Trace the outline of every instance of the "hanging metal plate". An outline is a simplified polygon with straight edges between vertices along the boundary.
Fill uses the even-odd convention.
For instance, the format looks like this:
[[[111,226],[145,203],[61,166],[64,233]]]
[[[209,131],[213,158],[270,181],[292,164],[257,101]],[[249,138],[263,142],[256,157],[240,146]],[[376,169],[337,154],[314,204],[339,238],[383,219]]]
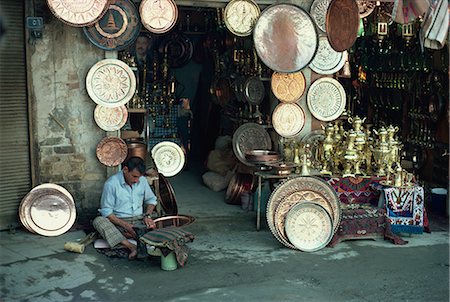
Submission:
[[[359,28],[359,10],[355,0],[332,0],[328,8],[326,16],[326,27],[328,39],[332,48],[337,51],[341,52],[351,47],[356,40]]]
[[[260,14],[260,10],[258,4],[252,0],[231,0],[226,6],[224,12],[224,19],[226,27],[230,30],[230,32],[238,36],[247,36],[251,34],[253,30],[255,24]]]
[[[175,25],[177,21],[178,17],[178,8],[174,0],[143,0],[140,5],[139,11],[140,13],[142,23],[146,29],[153,33],[160,34],[165,33],[171,30]]]
[[[157,144],[152,148],[151,153],[155,164],[157,168],[159,173],[163,174],[166,177],[170,177],[175,175],[179,173],[183,169],[185,162],[185,155],[183,151],[180,146],[173,142],[168,141],[164,141]]]
[[[305,124],[305,114],[302,108],[298,105],[294,103],[281,103],[277,105],[272,114],[272,123],[275,130],[279,135],[288,138],[296,137],[303,128]]]
[[[128,113],[127,109],[124,105],[116,107],[106,107],[101,105],[97,105],[94,111],[94,119],[99,127],[106,131],[116,131],[120,129],[124,126],[126,122],[128,117]]]
[[[96,148],[96,154],[99,161],[103,164],[111,167],[120,165],[127,158],[128,148],[126,144],[121,138],[115,137],[104,137],[98,144]]]
[[[91,25],[97,22],[105,13],[107,9],[109,4],[108,0],[81,0],[76,1],[68,0],[46,0],[50,10],[58,19],[71,26],[77,27],[81,27]]]
[[[319,39],[319,45],[318,50],[313,60],[309,66],[316,73],[325,75],[332,74],[336,73],[338,71],[344,66],[346,57],[343,52],[338,52],[333,49],[329,43],[327,36],[321,36]]]
[[[314,1],[311,5],[310,10],[310,14],[312,18],[317,26],[318,29],[323,32],[326,32],[326,17],[328,8],[331,1],[332,0],[314,0]]]
[[[238,128],[233,135],[233,149],[234,153],[239,160],[243,163],[249,166],[253,166],[246,158],[246,152],[254,150],[270,150],[272,146],[272,143],[269,135],[265,129],[261,125],[254,123],[245,123]]]
[[[346,94],[342,85],[335,79],[324,77],[313,82],[307,93],[307,105],[312,115],[317,119],[321,121],[332,121],[338,118],[344,111],[346,104]]]
[[[283,73],[273,72],[271,79],[271,88],[273,93],[281,102],[286,103],[295,103],[300,99],[304,92],[306,87],[306,83],[305,78],[301,71],[294,73]]]

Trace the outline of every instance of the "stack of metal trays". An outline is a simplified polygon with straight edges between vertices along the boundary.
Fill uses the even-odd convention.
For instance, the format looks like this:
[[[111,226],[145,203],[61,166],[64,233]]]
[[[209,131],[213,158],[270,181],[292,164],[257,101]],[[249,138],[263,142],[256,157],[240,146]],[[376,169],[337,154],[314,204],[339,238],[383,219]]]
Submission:
[[[275,188],[270,197],[267,206],[267,211],[266,216],[269,227],[273,235],[284,245],[290,248],[308,252],[320,250],[330,242],[340,223],[341,217],[341,210],[339,198],[333,188],[327,183],[321,179],[316,177],[297,177],[285,181]]]

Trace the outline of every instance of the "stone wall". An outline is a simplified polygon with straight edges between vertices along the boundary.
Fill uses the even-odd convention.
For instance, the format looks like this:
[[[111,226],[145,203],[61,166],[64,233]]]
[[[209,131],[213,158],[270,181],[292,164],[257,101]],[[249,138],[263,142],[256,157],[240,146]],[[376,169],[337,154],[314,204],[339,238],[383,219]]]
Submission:
[[[82,28],[77,28],[66,25],[52,16],[46,18],[42,39],[37,39],[28,45],[29,53],[30,91],[32,111],[34,146],[34,153],[36,157],[36,184],[48,182],[60,184],[69,190],[74,196],[78,213],[78,219],[86,218],[94,213],[98,207],[102,187],[106,177],[106,168],[97,160],[95,150],[97,143],[105,136],[105,132],[98,127],[93,118],[93,112],[96,104],[89,98],[85,86],[85,79],[88,71],[96,62],[104,58],[105,52],[91,44],[85,37]]]

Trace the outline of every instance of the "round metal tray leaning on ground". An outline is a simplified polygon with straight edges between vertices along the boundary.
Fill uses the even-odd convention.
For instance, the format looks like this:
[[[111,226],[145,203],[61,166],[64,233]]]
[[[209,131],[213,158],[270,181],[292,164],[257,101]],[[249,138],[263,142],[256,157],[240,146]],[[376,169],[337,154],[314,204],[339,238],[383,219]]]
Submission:
[[[127,121],[128,117],[128,112],[127,108],[123,105],[116,107],[106,107],[101,105],[97,105],[94,111],[94,119],[98,126],[102,129],[106,131],[116,131],[120,129],[124,126]]]
[[[166,215],[177,215],[178,213],[178,208],[177,206],[175,194],[173,188],[168,180],[160,173],[159,174],[159,186],[160,204],[163,210]]]
[[[273,112],[272,117],[272,124],[276,132],[281,136],[287,138],[292,138],[297,136],[303,128],[305,124],[305,114],[303,110],[300,106],[295,103],[281,103],[276,106]]]
[[[333,225],[331,216],[323,207],[314,203],[306,202],[294,206],[287,214],[285,228],[286,226],[286,234],[290,242],[298,249],[307,252],[313,252],[322,249],[331,241],[333,234]]]
[[[320,121],[332,121],[338,118],[344,111],[346,104],[346,93],[342,85],[335,79],[327,77],[323,77],[314,81],[309,88],[307,94],[307,106],[313,116]]]
[[[234,132],[232,141],[234,154],[241,162],[249,166],[253,166],[246,158],[246,152],[254,150],[271,150],[272,146],[271,138],[265,129],[261,125],[254,123],[246,123],[242,125]]]
[[[303,73],[301,71],[294,73],[285,73],[273,72],[271,79],[271,89],[276,98],[281,102],[286,103],[294,103],[298,101],[304,93],[306,86],[306,81]]]
[[[91,25],[97,22],[106,12],[108,8],[109,4],[109,0],[91,0],[79,1],[57,0],[47,0],[47,3],[50,10],[54,15],[57,18],[63,22],[71,26],[77,27],[81,27]]]
[[[316,28],[309,14],[300,7],[290,4],[274,4],[266,8],[261,14],[255,26],[253,34],[253,38],[256,51],[259,57],[266,66],[275,71],[287,73],[298,72],[310,64],[317,50],[318,44],[318,36]]]
[[[285,245],[285,241],[280,236],[275,225],[275,213],[281,202],[287,197],[297,192],[306,191],[314,192],[314,194],[320,194],[328,203],[333,210],[333,230],[336,231],[341,220],[341,208],[339,199],[334,189],[326,182],[320,178],[311,176],[307,177],[298,177],[287,180],[278,185],[271,194],[268,201],[266,211],[266,217],[269,228],[275,238]]]
[[[118,51],[123,50],[130,46],[137,38],[140,32],[141,24],[138,10],[131,0],[110,0],[110,4],[104,16],[97,22],[91,26],[82,28],[89,41],[99,48],[106,50]]]
[[[27,229],[35,233],[45,236],[58,236],[68,231],[74,224],[76,217],[76,209],[73,200],[60,189],[45,187],[37,188],[30,191],[23,199],[20,205],[19,214],[21,221]]]
[[[105,59],[98,62],[90,68],[86,78],[86,88],[90,98],[96,103],[108,107],[116,107],[126,104],[134,96],[136,89],[136,76],[130,67],[125,63],[120,60],[114,59]]]
[[[128,149],[127,145],[121,138],[115,137],[104,137],[98,144],[96,148],[96,154],[99,161],[103,164],[110,167],[117,166],[124,162],[126,158],[128,153]]]
[[[152,157],[157,168],[159,173],[163,174],[166,177],[170,177],[174,176],[180,172],[183,168],[185,163],[185,155],[183,151],[180,146],[173,142],[168,141],[164,141],[157,144],[153,147],[151,151]]]

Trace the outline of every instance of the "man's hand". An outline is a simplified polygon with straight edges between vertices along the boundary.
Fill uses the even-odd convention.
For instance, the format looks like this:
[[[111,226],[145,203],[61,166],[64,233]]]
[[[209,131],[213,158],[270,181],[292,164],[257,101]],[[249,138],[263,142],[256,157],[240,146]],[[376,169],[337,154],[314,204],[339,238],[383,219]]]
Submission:
[[[155,229],[156,227],[156,225],[152,218],[145,216],[143,220],[144,224],[146,225],[147,229]]]
[[[124,232],[124,236],[128,238],[131,238],[136,239],[137,237],[137,235],[133,228],[133,225],[130,223],[126,223],[126,225],[124,225],[124,227],[126,230],[126,232]]]

